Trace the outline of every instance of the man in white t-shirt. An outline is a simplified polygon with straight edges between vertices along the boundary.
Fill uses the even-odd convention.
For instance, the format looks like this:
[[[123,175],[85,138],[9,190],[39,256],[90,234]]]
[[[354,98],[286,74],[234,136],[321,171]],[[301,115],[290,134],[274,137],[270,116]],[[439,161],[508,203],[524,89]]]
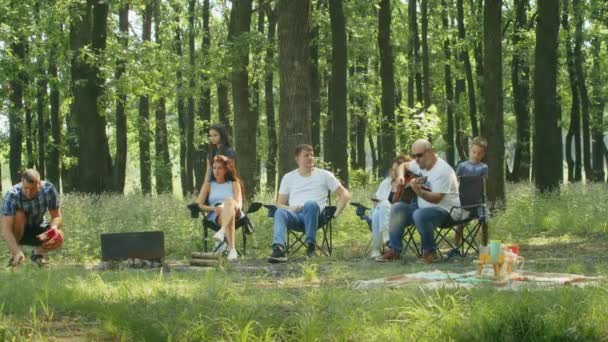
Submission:
[[[434,231],[435,227],[448,224],[454,219],[458,219],[459,211],[455,210],[451,213],[456,217],[451,217],[450,212],[452,208],[460,206],[457,177],[451,166],[436,155],[429,140],[419,139],[412,146],[412,154],[415,160],[401,164],[397,172],[398,182],[403,185],[405,181],[404,175],[406,170],[420,176],[426,177],[426,184],[420,184],[413,180],[410,184],[418,198],[409,204],[401,202],[392,205],[390,219],[390,239],[389,243],[390,249],[377,261],[391,261],[399,259],[403,246],[402,241],[405,227],[414,224],[421,236],[421,242],[424,262],[431,263],[437,259],[436,247],[434,239]]]
[[[287,229],[303,229],[305,233],[305,241],[309,258],[314,256],[316,235],[319,223],[319,216],[326,205],[328,197],[328,192],[335,192],[338,197],[337,209],[334,216],[335,218],[343,211],[351,196],[331,172],[314,167],[314,151],[312,146],[303,144],[297,146],[295,150],[295,160],[299,168],[284,175],[281,181],[278,195],[277,208],[274,217],[273,252],[268,262],[274,263],[287,261],[285,249],[285,243],[287,235]]]

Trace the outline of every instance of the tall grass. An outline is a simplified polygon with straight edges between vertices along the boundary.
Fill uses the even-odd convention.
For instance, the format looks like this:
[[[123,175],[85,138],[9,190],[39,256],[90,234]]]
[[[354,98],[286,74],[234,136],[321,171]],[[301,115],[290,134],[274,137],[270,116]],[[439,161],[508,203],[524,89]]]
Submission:
[[[608,340],[608,294],[603,286],[583,289],[567,288],[513,292],[490,289],[425,291],[414,287],[356,291],[351,288],[351,280],[417,271],[425,267],[412,263],[379,266],[371,262],[357,260],[369,240],[369,230],[350,207],[335,222],[335,256],[311,260],[283,276],[240,273],[237,268],[188,273],[170,273],[138,271],[85,272],[80,268],[59,265],[43,272],[29,264],[12,272],[0,271],[0,340],[47,340],[69,333],[86,340],[167,341],[225,340],[230,341],[374,341],[378,340],[535,341],[573,341]],[[608,194],[604,185],[566,185],[559,196],[536,196],[530,186],[509,186],[506,211],[493,213],[490,223],[490,237],[527,243],[539,238],[561,239],[567,235],[596,246],[594,252],[576,251],[559,260],[553,257],[545,263],[530,266],[550,270],[569,270],[608,274],[608,266],[601,236],[607,229],[606,223]],[[185,206],[191,199],[180,200],[171,196],[113,195],[88,196],[69,194],[63,196],[66,238],[65,248],[53,255],[53,263],[96,262],[99,257],[99,234],[105,232],[164,230],[168,259],[186,259],[191,251],[201,249],[200,220],[191,220]],[[263,210],[251,216],[257,229],[248,243],[248,258],[265,258],[270,251],[272,223]],[[354,190],[354,200],[368,204],[374,186]],[[272,202],[272,195],[264,193],[256,199],[266,203]],[[436,267],[463,267],[459,263]],[[7,252],[2,244],[0,252]]]

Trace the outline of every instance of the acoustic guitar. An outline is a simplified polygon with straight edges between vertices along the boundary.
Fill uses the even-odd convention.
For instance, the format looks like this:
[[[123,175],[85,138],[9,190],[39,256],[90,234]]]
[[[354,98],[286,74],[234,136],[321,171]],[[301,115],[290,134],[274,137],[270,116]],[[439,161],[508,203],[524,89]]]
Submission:
[[[415,199],[417,195],[412,188],[410,181],[414,180],[421,185],[425,184],[427,180],[427,177],[418,176],[408,171],[405,176],[405,185],[399,184],[393,198],[393,203],[401,202],[410,203]],[[430,189],[423,186],[424,190],[430,191]]]

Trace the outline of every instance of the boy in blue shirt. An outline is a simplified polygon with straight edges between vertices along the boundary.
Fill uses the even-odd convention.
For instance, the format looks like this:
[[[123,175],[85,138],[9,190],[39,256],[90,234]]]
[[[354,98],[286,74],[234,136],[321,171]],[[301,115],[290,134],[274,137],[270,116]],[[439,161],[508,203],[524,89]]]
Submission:
[[[472,141],[469,151],[469,159],[458,164],[456,171],[457,178],[464,176],[480,176],[487,177],[488,171],[488,165],[482,162],[486,155],[487,149],[487,140],[482,137],[475,137]],[[455,235],[455,246],[459,246],[462,240],[463,226],[461,225],[457,227]],[[460,255],[458,248],[452,250],[448,253],[448,257]]]

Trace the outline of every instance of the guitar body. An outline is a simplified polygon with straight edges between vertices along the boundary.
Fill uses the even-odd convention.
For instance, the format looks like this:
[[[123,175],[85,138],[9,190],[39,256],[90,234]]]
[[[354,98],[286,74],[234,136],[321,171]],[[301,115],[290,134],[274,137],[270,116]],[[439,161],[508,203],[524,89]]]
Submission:
[[[412,188],[410,182],[415,179],[419,184],[425,184],[427,177],[421,177],[417,176],[410,172],[405,175],[405,185],[398,185],[397,190],[394,195],[393,199],[393,203],[404,202],[409,204],[416,198],[416,194]],[[430,190],[431,189],[423,188],[426,190]]]

